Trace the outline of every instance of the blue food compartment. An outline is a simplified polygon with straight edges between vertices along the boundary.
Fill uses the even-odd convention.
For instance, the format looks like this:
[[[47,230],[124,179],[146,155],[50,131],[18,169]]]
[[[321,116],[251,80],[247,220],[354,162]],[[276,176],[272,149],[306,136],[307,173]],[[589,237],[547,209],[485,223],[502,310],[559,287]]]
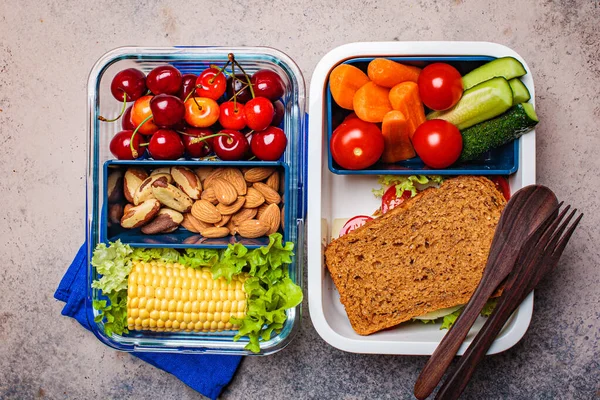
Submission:
[[[330,147],[330,140],[334,130],[352,111],[341,108],[334,102],[328,83],[326,89],[326,110],[327,152],[329,170],[335,174],[344,175],[381,175],[385,174],[398,175],[430,174],[443,175],[509,175],[517,171],[519,161],[519,139],[487,152],[476,160],[456,164],[443,169],[436,169],[428,167],[418,157],[391,164],[387,164],[380,161],[368,168],[360,170],[350,170],[342,168],[332,158]],[[487,56],[433,56],[429,57],[385,57],[398,62],[422,68],[433,62],[442,62],[452,65],[463,75],[495,58]],[[342,63],[353,65],[366,73],[368,64],[375,57],[362,57],[347,60]],[[426,114],[431,110],[425,108]]]
[[[100,227],[101,233],[101,240],[106,243],[118,240],[133,247],[156,248],[224,248],[231,244],[240,243],[249,248],[255,248],[268,245],[269,241],[267,236],[251,239],[242,237],[238,235],[221,238],[203,238],[200,234],[189,231],[181,226],[175,232],[156,234],[145,234],[141,232],[141,228],[129,229],[124,228],[117,224],[109,224],[108,213],[108,194],[105,189],[103,196],[103,207]],[[264,167],[273,167],[284,171],[284,180],[286,184],[283,191],[282,204],[285,204],[284,200],[290,198],[288,181],[290,183],[289,169],[286,163],[280,162],[267,162],[239,161],[235,162],[213,161],[191,161],[187,160],[175,161],[155,161],[147,160],[125,161],[111,160],[104,163],[103,186],[106,189],[109,172],[113,169],[120,168],[124,171],[129,167],[143,168],[149,172],[154,169],[162,167],[182,166],[192,169],[203,166],[217,168],[223,167],[250,168],[259,166]],[[282,233],[284,240],[290,240],[291,214],[286,211],[284,224],[285,228]],[[302,207],[300,206],[297,213],[302,213]]]

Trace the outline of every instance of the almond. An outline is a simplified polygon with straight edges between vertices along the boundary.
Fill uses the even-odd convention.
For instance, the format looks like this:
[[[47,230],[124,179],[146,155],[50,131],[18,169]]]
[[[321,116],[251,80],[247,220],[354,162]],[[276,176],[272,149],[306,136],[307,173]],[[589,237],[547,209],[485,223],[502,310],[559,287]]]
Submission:
[[[257,182],[253,184],[253,188],[259,191],[264,197],[266,202],[270,204],[278,204],[281,202],[281,198],[278,192],[273,189],[267,185],[261,182]]]
[[[263,204],[257,208],[257,212],[256,217],[258,219],[260,219],[261,215],[262,215],[269,205],[269,204],[264,203],[266,204]]]
[[[202,183],[205,189],[211,186],[214,179],[217,178],[221,177],[224,173],[225,172],[225,168],[216,168],[208,175]]]
[[[245,197],[241,196],[239,196],[235,202],[233,204],[227,205],[220,203],[216,206],[216,209],[223,215],[230,215],[235,213],[239,210],[241,209],[245,202]]]
[[[237,226],[233,221],[233,219],[230,219],[226,226],[229,230],[231,236],[232,234],[232,236],[237,234]]]
[[[274,172],[274,168],[264,167],[254,167],[245,172],[244,177],[246,181],[254,183],[255,182],[259,182],[264,180],[268,178]]]
[[[234,186],[236,190],[238,195],[241,196],[246,195],[247,191],[247,185],[243,175],[241,171],[237,168],[226,168],[225,172],[223,173],[222,178],[229,182]]]
[[[197,200],[193,205],[191,211],[192,215],[200,221],[213,224],[219,222],[223,216],[221,214],[214,205],[206,200]]]
[[[241,222],[237,227],[237,231],[242,237],[247,238],[257,238],[265,235],[269,230],[269,226],[259,220],[255,219],[251,219]]]
[[[109,204],[116,203],[123,201],[124,195],[123,171],[120,169],[113,169],[109,174],[107,180],[107,189],[106,187],[107,195],[107,199]]]
[[[257,214],[257,209],[255,208],[242,208],[236,213],[232,216],[233,224],[237,225],[241,222],[249,219],[253,219]]]
[[[175,210],[164,208],[159,211],[154,219],[149,223],[143,226],[141,232],[145,234],[170,233],[177,229],[177,228],[183,220],[183,215]]]
[[[195,174],[199,177],[200,181],[204,184],[205,179],[214,171],[214,168],[209,166],[202,166],[200,167],[199,167],[194,170]]]
[[[280,224],[281,213],[277,204],[269,204],[262,214],[258,219],[260,221],[269,226],[269,231],[268,229],[267,235],[277,232],[279,228]]]
[[[155,168],[155,169],[151,171],[150,176],[156,175],[159,174],[170,174],[171,172],[171,168],[169,167],[158,167],[160,168]],[[172,181],[169,181],[169,183],[172,183]]]
[[[172,182],[172,178],[170,174],[165,174],[161,173],[151,176],[147,177],[139,186],[136,190],[133,197],[133,204],[137,206],[143,202],[148,199],[154,198],[152,190],[152,184],[157,180],[162,178],[168,183]],[[127,180],[124,181],[127,182]]]
[[[155,198],[161,202],[164,205],[174,210],[181,212],[187,212],[191,209],[193,202],[191,198],[187,196],[184,192],[173,185],[168,183],[164,177],[161,177],[153,182],[152,187],[152,192]]]
[[[209,187],[204,190],[201,195],[201,199],[206,200],[213,204],[213,205],[217,205],[219,203],[214,191],[212,187]]]
[[[202,232],[202,236],[206,238],[221,238],[229,235],[230,233],[228,228],[226,227],[212,227],[206,229]]]
[[[256,189],[254,187],[250,187],[247,192],[246,199],[245,208],[254,208],[258,207],[264,203],[265,199],[263,195]]]
[[[268,177],[265,183],[274,190],[274,191],[279,192],[280,188],[280,179],[279,173],[275,172]]]
[[[213,224],[204,222],[200,220],[195,217],[190,213],[188,219],[189,217],[189,221],[194,228],[200,233],[205,229],[211,227],[213,227]]]
[[[144,225],[154,218],[160,209],[161,203],[155,199],[148,199],[137,206],[129,208],[129,210],[125,213],[121,219],[121,226],[128,229],[137,228]]]
[[[147,172],[141,168],[133,167],[127,169],[124,176],[123,183],[124,195],[128,202],[133,203],[134,199],[134,195],[140,186],[148,176]]]
[[[190,213],[187,213],[183,214],[183,219],[180,225],[189,231],[195,233],[199,233],[199,230],[197,229],[196,228],[192,222],[191,218],[193,218]]]
[[[182,244],[187,244],[191,245],[192,244],[196,244],[200,238],[200,236],[196,235],[192,235],[183,240]]]
[[[171,168],[171,175],[178,188],[182,190],[189,197],[194,200],[199,200],[202,192],[202,187],[200,179],[194,172],[189,169],[185,167],[179,166],[175,166]]]
[[[214,191],[216,197],[219,203],[226,205],[231,205],[237,200],[238,196],[237,191],[234,186],[223,178],[215,178],[212,182],[211,187]]]
[[[231,215],[222,215],[222,219],[218,222],[214,224],[217,227],[224,227],[229,221],[231,217]]]

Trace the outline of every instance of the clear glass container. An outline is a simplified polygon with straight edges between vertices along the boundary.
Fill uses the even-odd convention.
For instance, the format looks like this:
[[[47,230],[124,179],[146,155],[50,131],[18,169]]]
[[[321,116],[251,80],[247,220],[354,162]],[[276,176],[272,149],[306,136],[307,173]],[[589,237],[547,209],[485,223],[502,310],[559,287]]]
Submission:
[[[110,139],[121,130],[121,122],[108,123],[99,121],[98,115],[108,116],[117,115],[122,105],[110,93],[110,84],[116,73],[127,68],[137,68],[147,73],[157,66],[168,64],[176,66],[182,73],[199,73],[212,64],[222,66],[227,62],[229,53],[233,53],[248,75],[260,69],[269,69],[275,71],[283,78],[286,90],[282,99],[285,107],[285,115],[282,127],[288,138],[288,148],[278,162],[264,163],[260,161],[234,162],[179,160],[172,162],[145,160],[139,162],[145,166],[184,165],[191,167],[207,164],[213,165],[272,165],[281,167],[285,172],[285,220],[284,240],[295,242],[295,255],[289,269],[290,278],[302,288],[306,206],[305,188],[306,170],[305,83],[300,70],[290,57],[275,49],[263,47],[184,47],[164,48],[122,47],[109,52],[100,58],[91,70],[88,82],[88,142],[86,230],[87,234],[88,262],[86,307],[93,332],[104,343],[119,350],[158,352],[228,354],[248,355],[255,354],[243,349],[248,342],[247,337],[234,342],[235,330],[213,333],[165,333],[142,331],[108,337],[104,331],[104,324],[93,322],[97,313],[92,307],[92,300],[99,298],[99,291],[91,288],[91,282],[97,278],[97,272],[90,262],[93,250],[98,243],[110,241],[111,237],[106,228],[106,174],[109,166],[125,166],[139,161],[123,162],[115,160],[109,150]],[[287,320],[281,332],[265,342],[261,342],[261,355],[274,353],[287,345],[299,327],[301,310],[300,306],[287,311]],[[151,243],[139,243],[133,240],[129,243],[133,246],[161,247],[226,247],[226,242],[185,246],[173,242],[159,236]],[[250,247],[256,247],[259,243],[245,243]]]

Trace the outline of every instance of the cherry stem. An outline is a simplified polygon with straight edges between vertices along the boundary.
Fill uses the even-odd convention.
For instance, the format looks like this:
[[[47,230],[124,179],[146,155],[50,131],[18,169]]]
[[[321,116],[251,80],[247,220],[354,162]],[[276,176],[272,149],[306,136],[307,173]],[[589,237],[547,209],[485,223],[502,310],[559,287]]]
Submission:
[[[238,91],[234,93],[234,96],[237,95],[241,94],[241,92],[247,88],[248,88],[248,86],[244,81],[245,86],[243,87]],[[233,100],[234,97],[232,97],[227,100],[229,101]]]
[[[147,143],[143,143],[138,146],[143,147],[149,146],[149,142]]]
[[[98,116],[98,120],[105,122],[114,122],[121,118],[121,116],[125,113],[127,105],[127,96],[124,92],[123,94],[123,104],[122,109],[118,116],[113,119],[106,119],[106,118],[102,116]]]
[[[253,99],[256,97],[254,92],[250,78],[241,65],[235,59],[234,54],[229,52],[228,56],[230,61],[236,65],[240,70],[242,72],[246,79]]]
[[[226,133],[220,133],[222,132],[214,134],[200,137],[196,137],[190,141],[190,144],[194,144],[199,143],[212,138],[222,136],[227,136],[229,139],[232,136]]]
[[[226,67],[230,64],[231,60],[228,60],[226,64],[222,67],[219,69],[218,73],[209,80],[209,84],[213,84],[214,83],[214,79],[224,71]]]
[[[252,161],[252,160],[256,159],[256,156],[253,156],[249,158],[248,161]]]
[[[236,93],[234,89],[233,99],[234,107],[234,112],[236,113],[238,112],[237,103],[237,91]],[[233,75],[232,83],[232,87],[235,88],[235,63],[236,62],[232,63],[232,77]]]
[[[189,93],[188,94],[184,100],[183,102],[185,103],[190,97],[191,96],[196,92],[196,88],[201,87],[201,85],[196,85],[193,90]]]
[[[199,111],[202,111],[202,107],[198,102],[196,99],[196,97],[192,97],[192,98],[197,106]]]
[[[152,118],[154,116],[151,114],[143,120],[134,130],[130,139],[130,149],[132,153],[132,155],[134,159],[138,158],[138,153],[134,148],[133,146],[134,140],[133,140],[139,129],[139,128]]]
[[[247,138],[254,133],[254,130],[251,130],[245,134],[246,139]]]

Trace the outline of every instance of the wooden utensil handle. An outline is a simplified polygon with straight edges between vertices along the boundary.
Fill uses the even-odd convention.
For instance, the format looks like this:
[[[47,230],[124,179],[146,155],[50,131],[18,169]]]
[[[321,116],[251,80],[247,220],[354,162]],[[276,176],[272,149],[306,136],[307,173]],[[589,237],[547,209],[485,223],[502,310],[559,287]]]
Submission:
[[[529,293],[530,292],[504,299],[501,298],[496,308],[472,342],[466,352],[459,360],[456,366],[442,386],[437,394],[436,399],[450,400],[451,399],[458,399],[460,395],[464,390],[478,365],[484,357],[509,318]]]
[[[431,394],[439,382],[460,347],[473,324],[477,318],[484,305],[497,287],[490,285],[480,284],[467,305],[452,327],[444,337],[430,358],[421,372],[414,386],[414,395],[419,399],[424,399]]]

